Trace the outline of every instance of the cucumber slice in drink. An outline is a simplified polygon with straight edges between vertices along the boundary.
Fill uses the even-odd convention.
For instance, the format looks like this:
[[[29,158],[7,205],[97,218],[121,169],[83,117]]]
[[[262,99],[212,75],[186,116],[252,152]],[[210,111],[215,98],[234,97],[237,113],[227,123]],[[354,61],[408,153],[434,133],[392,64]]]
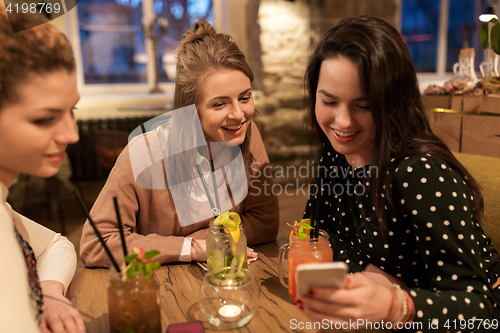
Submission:
[[[215,255],[211,254],[207,256],[207,269],[208,271],[212,271],[213,270],[214,262],[214,256]]]
[[[224,258],[220,249],[216,249],[213,254],[210,254],[207,258],[207,265],[208,271],[211,271],[219,269],[225,267],[224,264]]]
[[[233,258],[230,266],[232,270],[238,271],[242,268],[244,259],[244,255],[240,255],[242,256],[234,256]]]
[[[219,269],[223,267],[224,267],[224,257],[221,249],[216,249],[213,254],[214,256],[214,265],[215,263],[214,269]]]

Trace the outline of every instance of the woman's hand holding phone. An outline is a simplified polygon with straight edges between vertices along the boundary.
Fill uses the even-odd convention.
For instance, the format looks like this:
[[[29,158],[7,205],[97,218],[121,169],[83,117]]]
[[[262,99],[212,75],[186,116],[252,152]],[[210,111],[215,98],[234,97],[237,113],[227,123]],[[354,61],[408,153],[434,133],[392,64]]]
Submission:
[[[297,295],[307,295],[310,289],[314,287],[339,288],[344,287],[345,281],[345,277],[348,272],[348,266],[343,262],[331,262],[327,263],[314,263],[302,264],[298,266],[296,274],[297,288]]]
[[[362,273],[357,273],[346,276],[343,288],[332,288],[314,287],[310,289],[308,295],[302,295],[299,303],[301,308],[311,319],[320,320],[326,319],[332,322],[332,326],[336,323],[356,323],[356,327],[350,326],[354,329],[360,329],[364,327],[363,323],[371,322],[372,323],[385,321],[389,315],[392,299],[392,294],[390,287],[381,285],[368,276]]]

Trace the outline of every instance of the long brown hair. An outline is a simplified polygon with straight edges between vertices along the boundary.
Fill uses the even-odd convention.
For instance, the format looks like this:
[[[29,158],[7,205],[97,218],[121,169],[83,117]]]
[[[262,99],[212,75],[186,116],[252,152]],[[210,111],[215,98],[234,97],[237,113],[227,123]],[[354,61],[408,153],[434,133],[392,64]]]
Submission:
[[[469,173],[457,160],[445,144],[432,132],[426,110],[422,101],[415,69],[408,48],[402,35],[388,23],[376,18],[363,16],[356,18],[348,18],[343,20],[327,32],[318,45],[309,62],[305,77],[306,84],[309,95],[309,104],[305,119],[305,129],[322,142],[331,144],[319,125],[315,115],[316,93],[322,60],[343,56],[357,64],[361,88],[368,96],[373,119],[376,127],[376,136],[370,164],[378,167],[378,173],[371,173],[370,192],[378,220],[385,224],[385,206],[388,202],[393,208],[397,207],[391,193],[391,185],[398,158],[403,158],[408,155],[428,153],[442,159],[463,176],[473,194],[475,213],[479,220],[483,210],[483,198],[478,184]],[[395,163],[391,163],[391,158],[396,158]],[[385,196],[377,195],[384,192]]]
[[[176,61],[176,75],[174,93],[174,110],[197,103],[199,98],[201,85],[206,77],[212,73],[226,69],[242,71],[253,83],[254,75],[244,55],[230,36],[222,33],[217,33],[211,25],[204,19],[199,19],[185,34],[177,50]],[[181,166],[194,165],[196,151],[190,151],[177,158],[169,159],[169,167],[179,170],[176,176],[180,179],[176,182],[183,183],[198,176],[192,168],[186,168]],[[250,173],[250,165],[254,159],[250,151],[251,126],[249,126],[244,141],[240,147],[247,173]],[[191,130],[181,126],[171,129],[176,132],[171,137],[180,138],[184,141],[195,139],[192,133],[183,133],[183,131]],[[186,121],[185,117],[179,114],[179,120]],[[197,146],[194,141],[190,146]]]

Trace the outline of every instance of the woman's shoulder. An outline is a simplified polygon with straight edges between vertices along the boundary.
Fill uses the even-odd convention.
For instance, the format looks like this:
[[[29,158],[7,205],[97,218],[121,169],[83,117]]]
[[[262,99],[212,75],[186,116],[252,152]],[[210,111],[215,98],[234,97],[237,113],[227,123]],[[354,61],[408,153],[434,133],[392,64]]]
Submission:
[[[251,143],[260,142],[262,142],[262,132],[261,134],[262,127],[258,128],[260,127],[252,120],[251,120],[249,125],[251,133],[250,139]]]
[[[416,154],[399,156],[393,156],[391,159],[391,163],[395,165],[397,169],[406,168],[415,166],[416,167],[420,166],[428,170],[432,169],[433,165],[437,166],[444,170],[445,169],[449,168],[448,164],[446,163],[444,159],[438,156],[427,153],[420,153]]]
[[[416,179],[421,182],[434,181],[442,183],[452,181],[455,183],[463,182],[462,176],[447,163],[443,158],[427,153],[419,153],[421,154],[416,154],[397,157],[392,157],[391,162],[395,164],[394,166],[394,172],[395,180],[410,179]]]
[[[166,189],[166,184],[164,174],[164,170],[162,162],[165,158],[164,149],[160,138],[162,134],[155,129],[138,135],[130,140],[129,144],[125,149],[122,158],[127,159],[121,163],[128,163],[129,169],[128,174],[133,176],[136,185],[141,188],[146,189]]]
[[[163,155],[157,133],[153,130],[147,132],[132,133],[127,144],[118,157],[108,177],[107,183],[123,186],[147,189],[158,188],[165,188],[162,165]],[[153,185],[153,178],[155,183],[161,184],[157,186]]]
[[[129,141],[128,145],[129,149],[157,148],[160,144],[158,129],[153,129],[146,132],[142,132],[136,133],[133,137],[129,137]],[[166,129],[162,129],[162,133],[168,136],[168,129],[164,128]]]
[[[130,139],[128,144],[124,151],[124,155],[129,157],[132,165],[137,164],[142,165],[146,162],[149,165],[152,161],[156,162],[162,160],[164,155],[159,137],[157,130],[150,130],[150,131],[143,133],[138,134]]]
[[[256,162],[263,163],[268,163],[269,160],[267,154],[259,128],[260,127],[251,120],[250,125],[251,131],[249,149],[252,155]]]

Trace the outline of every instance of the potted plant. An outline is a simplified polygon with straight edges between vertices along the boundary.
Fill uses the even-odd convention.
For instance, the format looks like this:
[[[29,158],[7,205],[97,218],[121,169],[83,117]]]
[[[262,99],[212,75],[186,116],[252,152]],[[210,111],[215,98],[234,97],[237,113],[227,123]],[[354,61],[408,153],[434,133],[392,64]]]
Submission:
[[[487,22],[483,23],[481,30],[481,44],[484,49],[488,49],[489,46],[495,53],[500,55],[500,24],[498,19],[494,18]],[[490,31],[489,27],[489,23],[493,23],[493,25]]]

